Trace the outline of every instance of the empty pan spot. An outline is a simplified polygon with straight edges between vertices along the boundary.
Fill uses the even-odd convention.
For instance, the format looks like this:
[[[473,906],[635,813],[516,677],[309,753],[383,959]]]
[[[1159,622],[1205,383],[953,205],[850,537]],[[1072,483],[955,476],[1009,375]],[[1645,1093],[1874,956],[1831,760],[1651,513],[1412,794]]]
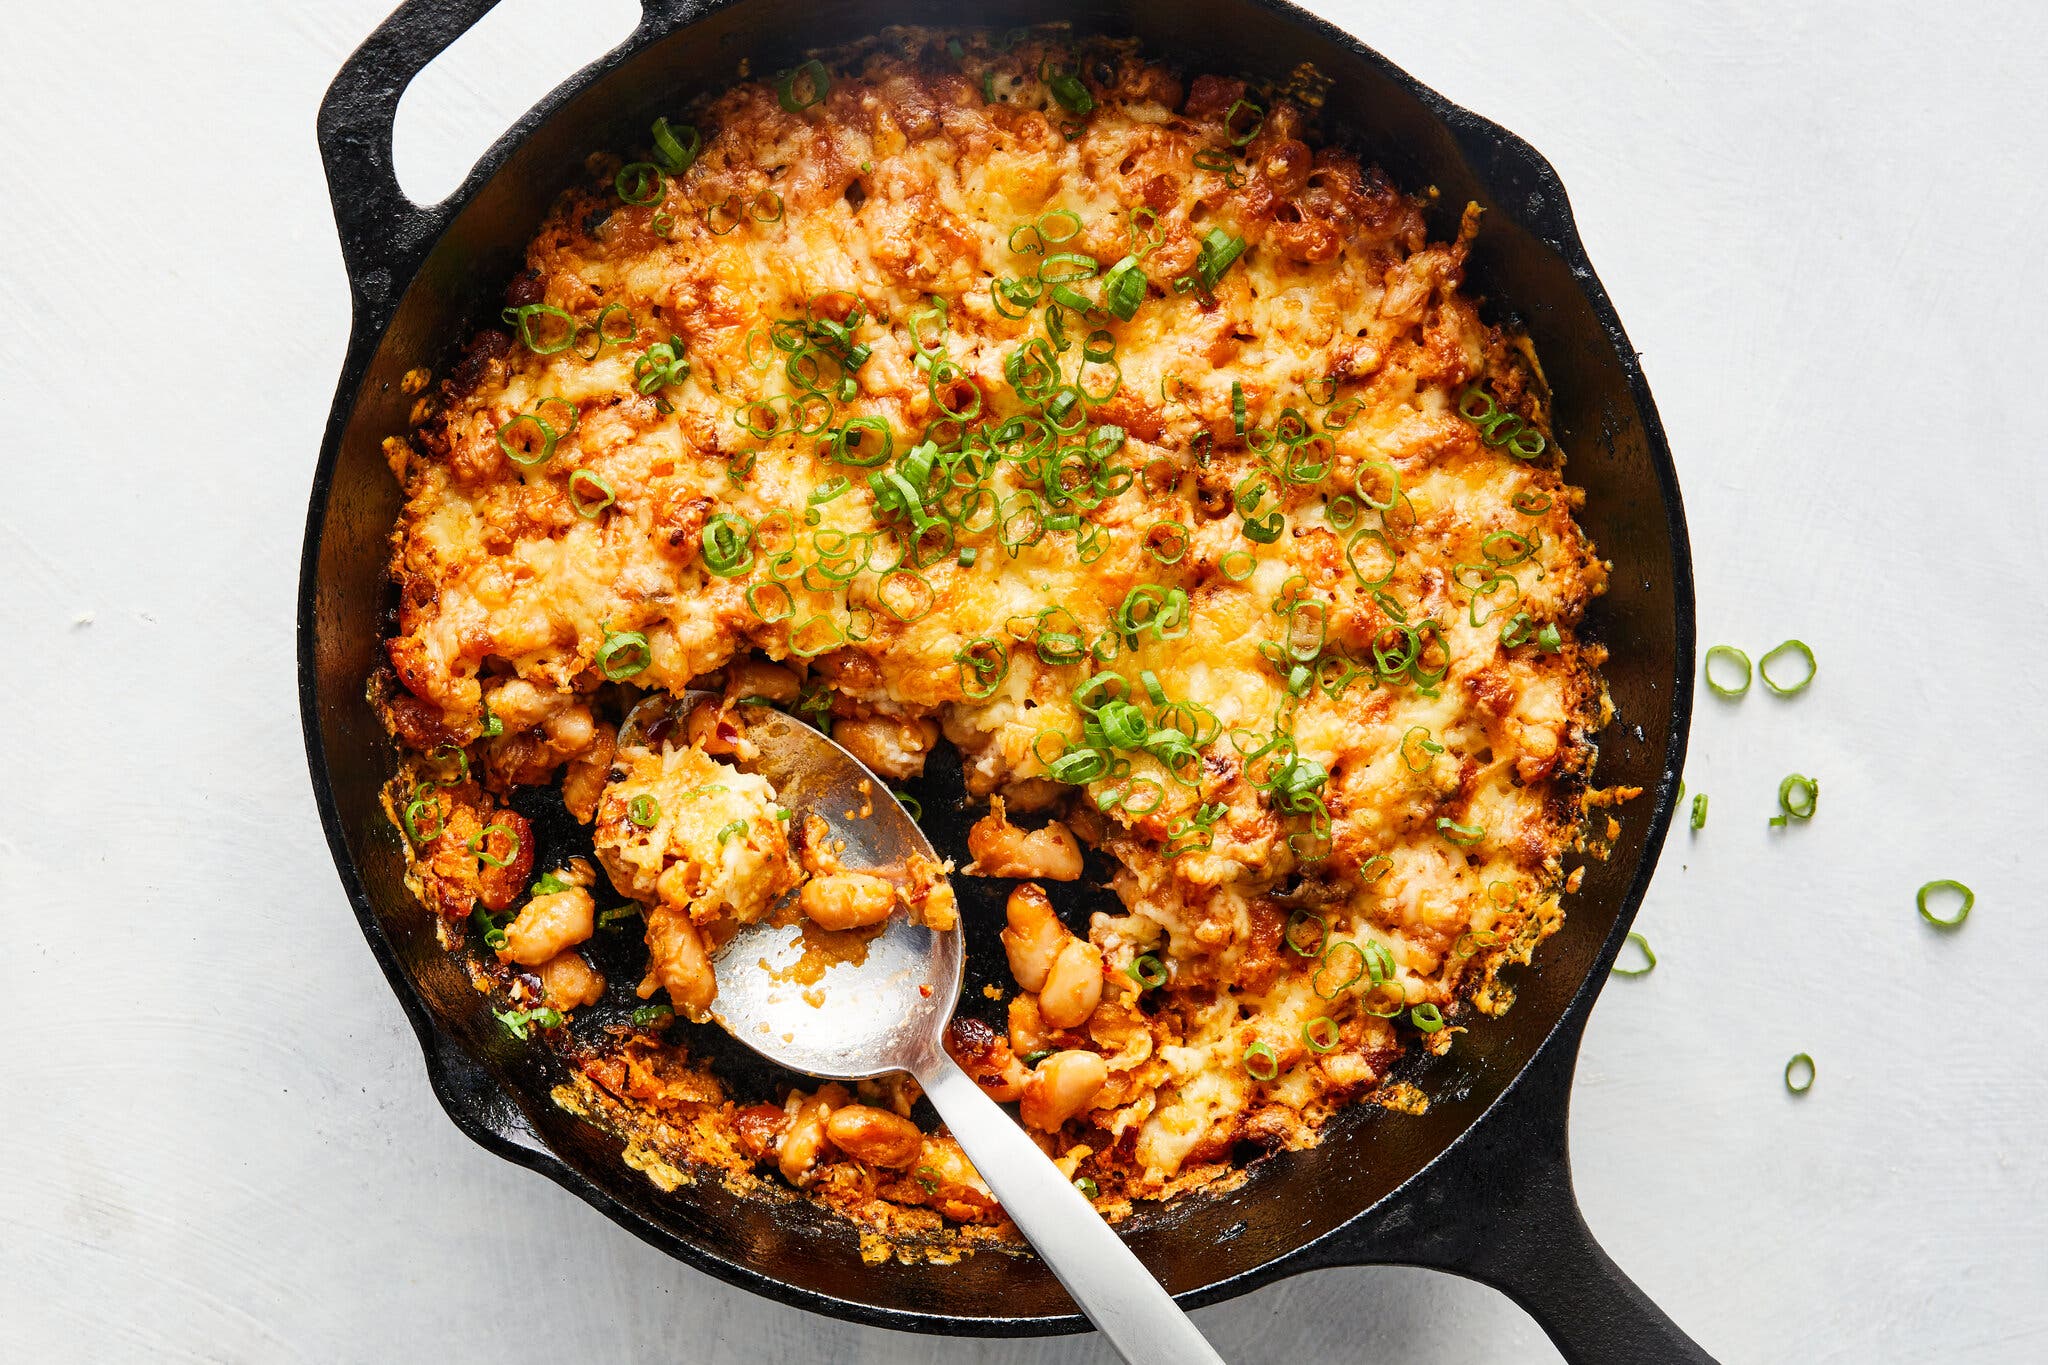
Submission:
[[[458,188],[485,150],[515,122],[561,82],[621,42],[637,23],[642,11],[636,0],[584,0],[575,7],[575,22],[564,22],[562,6],[549,0],[505,0],[425,68],[402,95],[395,121],[392,165],[401,188],[416,204],[436,204]]]

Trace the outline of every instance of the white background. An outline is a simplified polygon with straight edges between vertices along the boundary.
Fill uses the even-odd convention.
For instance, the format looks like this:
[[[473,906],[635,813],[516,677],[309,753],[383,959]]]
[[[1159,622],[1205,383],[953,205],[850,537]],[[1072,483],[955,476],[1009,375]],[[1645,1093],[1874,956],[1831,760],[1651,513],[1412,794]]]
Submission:
[[[1700,699],[1688,782],[1713,796],[1708,829],[1674,835],[1641,919],[1662,965],[1603,994],[1584,1047],[1571,1133],[1586,1215],[1619,1262],[1727,1362],[2012,1362],[2048,1359],[2048,1022],[2039,985],[2048,507],[2041,406],[2046,28],[2035,5],[1598,0],[1396,5],[1316,5],[1445,94],[1519,131],[1553,160],[1662,405],[1692,518],[1703,643],[1811,642],[1821,676],[1801,698]],[[0,1357],[16,1360],[1104,1362],[1096,1341],[959,1344],[858,1329],[752,1298],[661,1257],[551,1185],[473,1147],[437,1110],[412,1039],[347,910],[313,814],[294,698],[293,593],[307,484],[346,336],[348,298],[312,136],[319,94],[390,0],[11,4],[0,49],[0,469],[0,635],[10,646],[0,717],[0,921],[7,1045],[0,1053]],[[1557,1358],[1530,1321],[1492,1291],[1419,1270],[1359,1269],[1308,1275],[1197,1316],[1232,1361],[1532,1362]],[[529,101],[628,28],[631,1],[514,0],[407,100],[399,147],[407,184],[434,198]],[[1975,917],[1946,936],[1914,916],[1913,889],[1938,876],[1977,888]],[[1811,826],[1767,831],[1778,778],[1796,768],[1823,783]],[[1797,1050],[1819,1060],[1813,1092],[1789,1098],[1779,1073]]]

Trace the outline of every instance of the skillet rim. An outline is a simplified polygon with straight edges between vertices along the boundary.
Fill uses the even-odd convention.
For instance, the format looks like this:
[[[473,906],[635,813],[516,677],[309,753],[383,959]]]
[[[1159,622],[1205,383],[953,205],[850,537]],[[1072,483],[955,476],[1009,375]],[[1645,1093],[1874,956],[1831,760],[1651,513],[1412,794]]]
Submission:
[[[744,0],[644,0],[641,20],[618,45],[556,86],[485,149],[459,187],[436,205],[415,207],[411,233],[386,244],[404,273],[360,270],[343,228],[344,265],[351,291],[351,333],[313,476],[301,561],[296,623],[301,721],[315,799],[330,852],[359,926],[418,1039],[434,1094],[457,1128],[486,1150],[555,1182],[637,1237],[687,1265],[781,1303],[869,1326],[922,1333],[997,1337],[1057,1335],[1091,1330],[1081,1316],[961,1317],[842,1299],[784,1280],[700,1246],[620,1202],[538,1139],[517,1102],[430,1013],[379,922],[346,838],[321,735],[316,649],[320,554],[342,441],[367,384],[369,365],[426,260],[461,213],[530,136],[602,75],[645,50]],[[1246,1270],[1174,1296],[1186,1308],[1215,1304],[1306,1271],[1340,1264],[1393,1263],[1359,1242],[1370,1224],[1412,1197],[1481,1135],[1549,1109],[1562,1129],[1579,1040],[1608,971],[1641,906],[1675,813],[1677,776],[1683,769],[1694,691],[1696,612],[1689,534],[1668,439],[1635,351],[1582,243],[1564,186],[1547,159],[1517,134],[1443,97],[1351,33],[1284,0],[1238,0],[1350,52],[1408,95],[1448,132],[1476,174],[1483,150],[1515,164],[1542,191],[1543,211],[1524,219],[1523,226],[1561,259],[1613,351],[1642,429],[1670,544],[1674,653],[1663,766],[1631,876],[1605,940],[1553,1023],[1498,1094],[1410,1177],[1327,1232]],[[340,75],[323,101],[319,143],[328,152],[327,106],[342,85]],[[407,0],[364,45],[379,38],[417,3]],[[497,0],[466,0],[486,13]]]

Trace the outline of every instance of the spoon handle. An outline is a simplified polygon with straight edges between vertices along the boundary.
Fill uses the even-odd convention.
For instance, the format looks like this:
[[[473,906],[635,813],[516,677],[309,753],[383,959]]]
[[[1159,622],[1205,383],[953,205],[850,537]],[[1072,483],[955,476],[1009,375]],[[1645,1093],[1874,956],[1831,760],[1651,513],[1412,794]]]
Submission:
[[[1220,1357],[1156,1279],[1028,1135],[942,1051],[913,1073],[1003,1208],[1087,1316],[1130,1365],[1224,1365]]]

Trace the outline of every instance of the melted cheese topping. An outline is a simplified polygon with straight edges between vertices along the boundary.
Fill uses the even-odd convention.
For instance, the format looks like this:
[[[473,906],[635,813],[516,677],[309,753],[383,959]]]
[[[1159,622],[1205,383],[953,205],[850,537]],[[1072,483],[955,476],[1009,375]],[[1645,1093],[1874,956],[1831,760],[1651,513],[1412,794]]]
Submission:
[[[838,716],[938,717],[966,759],[971,789],[1028,810],[1059,802],[1078,835],[1111,855],[1121,912],[1094,917],[1109,989],[1078,1043],[1111,1058],[1111,1081],[1059,1139],[1107,1189],[1158,1195],[1228,1170],[1232,1144],[1300,1145],[1337,1106],[1379,1082],[1408,1039],[1441,1051],[1456,1029],[1417,1034],[1415,1006],[1458,1015],[1475,982],[1556,925],[1556,891],[1605,699],[1573,625],[1603,582],[1547,432],[1546,390],[1525,341],[1485,322],[1460,285],[1476,209],[1452,242],[1428,240],[1423,206],[1342,151],[1307,146],[1301,110],[1209,76],[1184,84],[1121,46],[1094,46],[1077,60],[1093,109],[1072,116],[1038,77],[1075,54],[1031,39],[1011,49],[902,32],[837,66],[822,102],[791,113],[768,85],[739,85],[702,111],[703,151],[676,177],[608,159],[549,216],[508,296],[528,331],[479,337],[397,463],[408,495],[393,562],[403,599],[389,654],[396,678],[459,738],[482,726],[480,674],[512,672],[547,690],[588,692],[606,678],[671,692],[751,651],[829,681]],[[644,755],[606,792],[599,844],[622,889],[662,895],[686,778]],[[1179,727],[1195,750],[1107,748],[1102,777],[1067,762],[1110,697],[1132,706],[1150,738]],[[1145,290],[1128,320],[1114,315],[1105,276],[1133,256]],[[660,792],[662,827],[621,828],[620,799]],[[1160,958],[1169,981],[1147,995],[1127,969],[1144,953]],[[1240,238],[1244,253],[1205,282],[1216,244]],[[720,872],[689,893],[738,905]]]

